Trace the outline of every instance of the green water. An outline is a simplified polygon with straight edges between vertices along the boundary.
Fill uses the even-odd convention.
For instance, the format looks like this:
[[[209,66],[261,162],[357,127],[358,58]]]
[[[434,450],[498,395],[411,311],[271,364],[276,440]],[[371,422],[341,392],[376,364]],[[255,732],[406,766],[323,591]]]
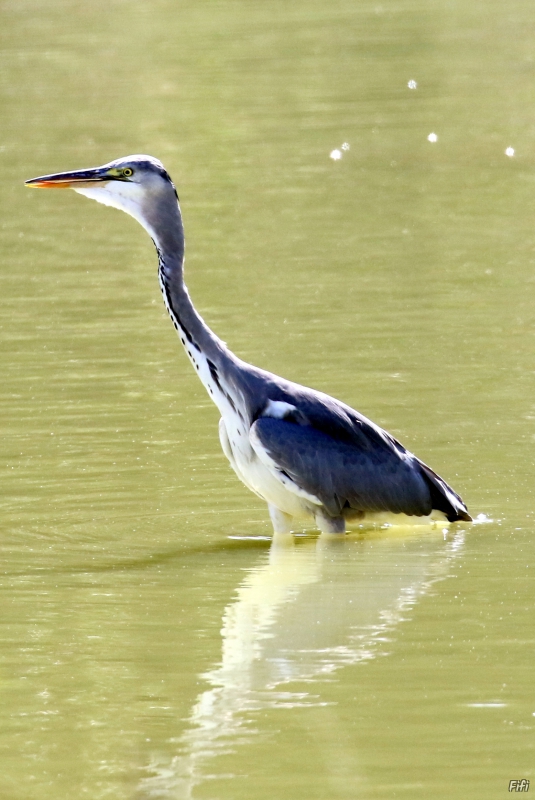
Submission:
[[[0,252],[1,498],[0,795],[3,800],[196,800],[501,798],[508,796],[509,779],[535,779],[533,492],[535,432],[535,16],[531,2],[364,1],[122,0],[4,0],[0,7]],[[264,504],[239,485],[219,449],[216,412],[182,352],[159,296],[154,250],[144,231],[129,217],[67,192],[29,192],[22,181],[43,173],[93,166],[138,151],[161,157],[179,188],[187,234],[187,280],[193,299],[213,329],[244,359],[339,397],[387,428],[443,475],[486,522],[423,533],[413,530],[355,531],[336,543],[311,535],[273,542]],[[328,155],[348,142],[338,162]]]

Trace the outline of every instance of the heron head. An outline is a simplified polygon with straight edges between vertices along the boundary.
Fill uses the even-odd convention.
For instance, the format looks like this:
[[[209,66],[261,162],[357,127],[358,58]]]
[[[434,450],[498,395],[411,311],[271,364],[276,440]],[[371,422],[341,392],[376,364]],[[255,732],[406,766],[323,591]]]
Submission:
[[[178,199],[175,188],[168,174],[160,161],[148,155],[132,155],[112,161],[100,167],[43,176],[26,181],[26,185],[38,188],[70,188],[77,192],[104,204],[124,211],[138,220],[154,239],[155,226],[165,223],[166,215],[176,213]]]

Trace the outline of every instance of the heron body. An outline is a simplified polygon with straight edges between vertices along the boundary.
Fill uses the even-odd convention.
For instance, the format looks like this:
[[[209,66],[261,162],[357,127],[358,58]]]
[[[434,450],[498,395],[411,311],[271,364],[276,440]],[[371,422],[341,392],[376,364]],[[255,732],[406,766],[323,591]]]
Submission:
[[[165,304],[190,361],[221,414],[219,432],[222,448],[236,474],[246,486],[267,502],[275,532],[288,532],[302,525],[301,519],[313,519],[322,532],[345,532],[346,520],[385,520],[417,520],[440,519],[452,522],[471,519],[461,498],[433,471],[386,432],[358,412],[327,395],[286,380],[238,359],[212,331],[194,308],[184,282],[184,231],[176,189],[161,162],[147,155],[137,155],[119,159],[97,168],[44,176],[26,182],[40,188],[68,188],[133,215],[149,233],[157,249],[159,281]]]

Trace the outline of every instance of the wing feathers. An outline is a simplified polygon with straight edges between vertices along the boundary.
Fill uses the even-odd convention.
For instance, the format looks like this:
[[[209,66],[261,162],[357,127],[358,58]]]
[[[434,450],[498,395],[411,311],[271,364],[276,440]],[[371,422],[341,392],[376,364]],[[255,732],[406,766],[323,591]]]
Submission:
[[[428,485],[431,495],[433,508],[445,512],[447,519],[451,522],[460,520],[467,521],[472,520],[462,499],[449,485],[429,467],[424,463],[418,460],[422,473]]]
[[[431,493],[419,467],[419,461],[402,449],[397,450],[389,440],[376,434],[381,430],[374,427],[372,435],[366,436],[364,425],[360,425],[358,443],[338,440],[310,425],[298,425],[283,419],[264,417],[258,419],[251,428],[251,441],[256,450],[262,450],[272,466],[288,476],[302,492],[319,499],[329,514],[337,517],[345,507],[365,511],[385,511],[423,516],[432,512]]]

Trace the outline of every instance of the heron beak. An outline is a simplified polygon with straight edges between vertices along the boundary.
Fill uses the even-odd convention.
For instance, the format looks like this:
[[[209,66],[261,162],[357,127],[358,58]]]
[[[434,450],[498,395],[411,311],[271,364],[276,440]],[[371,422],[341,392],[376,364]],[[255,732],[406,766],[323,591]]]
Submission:
[[[97,183],[101,183],[116,179],[108,168],[99,167],[91,169],[47,175],[25,181],[25,185],[37,188],[82,188],[91,186]]]

